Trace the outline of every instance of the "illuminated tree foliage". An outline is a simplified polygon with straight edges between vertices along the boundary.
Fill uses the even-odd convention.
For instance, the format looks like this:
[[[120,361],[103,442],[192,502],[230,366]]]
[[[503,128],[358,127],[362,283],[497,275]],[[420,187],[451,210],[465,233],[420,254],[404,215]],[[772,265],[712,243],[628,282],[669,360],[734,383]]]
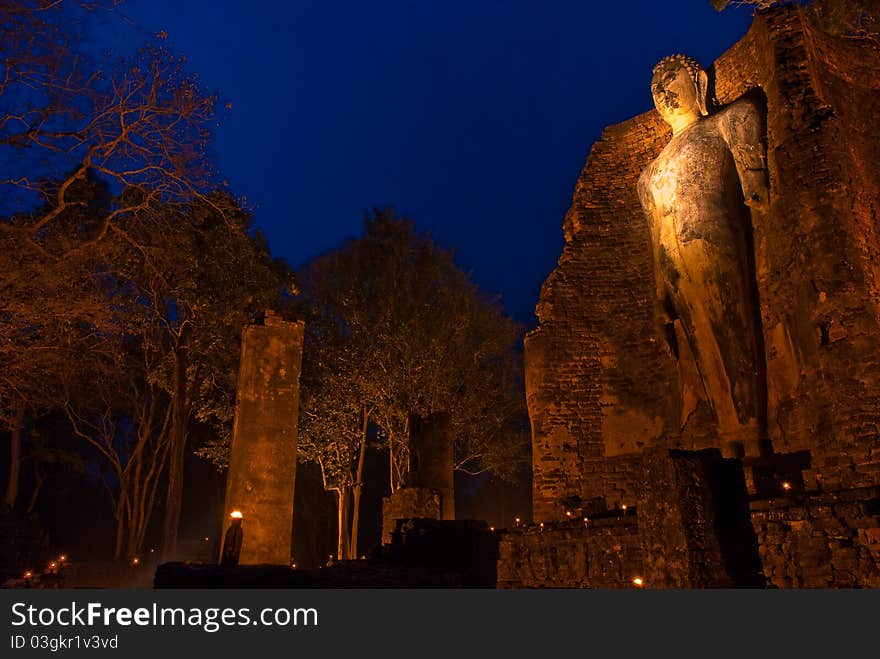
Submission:
[[[10,465],[5,500],[7,506],[13,509],[18,498],[19,468],[22,461],[33,457],[24,452],[23,429],[28,420],[61,408],[64,392],[59,374],[68,371],[82,352],[99,352],[105,348],[105,338],[112,330],[112,314],[97,274],[103,267],[102,254],[97,250],[82,251],[63,259],[46,259],[29,247],[20,233],[0,231],[0,423],[10,434]],[[109,189],[90,175],[70,188],[67,196],[75,202],[44,231],[41,240],[48,246],[62,249],[93,229],[95,215],[100,215],[109,203]],[[0,218],[0,227],[21,222],[20,218]]]
[[[407,421],[410,414],[451,413],[457,469],[470,474],[488,473],[511,479],[522,460],[526,442],[524,398],[521,379],[520,328],[454,264],[452,254],[437,247],[429,238],[416,233],[410,220],[396,219],[391,211],[376,212],[365,222],[365,235],[313,261],[299,274],[307,327],[303,372],[303,398],[300,433],[300,458],[320,464],[326,487],[337,494],[340,523],[340,556],[350,555],[358,530],[348,525],[349,515],[356,520],[369,428],[374,427],[389,455],[390,487],[393,491],[404,485],[407,471]]]
[[[282,308],[292,289],[292,275],[285,265],[272,259],[263,238],[251,230],[251,218],[226,194],[215,194],[209,204],[195,204],[184,218],[146,221],[135,216],[119,220],[124,232],[101,240],[100,248],[47,260],[22,246],[18,234],[0,235],[0,267],[16,275],[3,278],[0,314],[6,321],[0,325],[0,395],[19,466],[22,459],[22,418],[61,411],[68,420],[74,437],[84,440],[102,467],[117,517],[116,556],[136,556],[154,513],[159,493],[164,493],[164,549],[173,556],[182,494],[183,461],[191,429],[198,424],[224,446],[231,430],[241,329],[268,308]],[[71,199],[89,199],[100,208],[92,215],[89,204],[73,205],[55,219],[44,240],[52,245],[93,229],[105,201],[107,186],[92,177],[71,192]],[[15,506],[17,472],[11,470],[6,503]],[[223,207],[222,217],[214,208]]]
[[[365,397],[354,389],[359,383],[350,371],[355,361],[340,341],[334,344],[339,349],[331,352],[329,343],[318,368],[307,368],[303,375],[298,448],[298,459],[319,465],[324,488],[335,495],[337,510],[337,557],[344,558],[357,558],[360,504],[364,475],[364,463],[369,435],[369,420],[373,411]]]

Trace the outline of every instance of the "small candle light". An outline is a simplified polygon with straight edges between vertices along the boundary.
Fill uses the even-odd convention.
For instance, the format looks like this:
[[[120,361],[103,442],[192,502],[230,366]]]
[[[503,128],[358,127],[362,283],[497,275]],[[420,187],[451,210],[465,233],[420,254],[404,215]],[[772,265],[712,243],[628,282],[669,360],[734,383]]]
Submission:
[[[625,504],[622,505],[622,509],[625,513],[627,509],[627,505]]]
[[[544,523],[542,521],[539,525],[540,528],[543,532],[544,527]]]
[[[570,518],[572,515],[571,511],[566,511],[566,516]]]
[[[490,526],[490,531],[493,532],[495,531],[495,527],[493,525],[491,528]]]
[[[632,583],[636,586],[638,587],[642,587],[644,583],[643,579],[642,578],[637,576],[632,579]]]
[[[139,563],[140,562],[138,557],[134,557],[132,560],[132,564],[133,566],[137,566]]]
[[[783,490],[787,491],[791,490],[792,485],[788,482],[786,481],[782,483],[782,486]]]
[[[588,526],[589,524],[589,519],[588,517],[584,517],[583,520],[585,526]]]
[[[57,567],[57,563],[54,561],[53,561],[49,563],[49,567],[50,569],[54,569]]]
[[[25,579],[30,579],[33,575],[31,571],[25,571],[24,576]]]
[[[67,559],[66,555],[62,554],[63,555],[60,555],[58,560],[61,562],[65,562]]]
[[[515,524],[517,527],[520,526],[521,523],[521,519],[518,517],[516,517],[515,520]]]

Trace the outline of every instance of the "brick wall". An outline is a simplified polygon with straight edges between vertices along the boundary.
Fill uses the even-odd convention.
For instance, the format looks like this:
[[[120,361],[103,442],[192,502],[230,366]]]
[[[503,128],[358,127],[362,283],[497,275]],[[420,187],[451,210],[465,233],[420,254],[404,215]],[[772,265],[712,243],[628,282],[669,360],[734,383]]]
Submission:
[[[593,519],[587,527],[582,520],[507,530],[501,536],[498,567],[498,588],[634,588],[633,579],[643,575],[642,555],[635,515]]]
[[[758,539],[762,565],[769,585],[780,588],[800,587],[806,588],[853,587],[880,588],[880,488],[861,488],[830,494],[817,495],[801,500],[777,499],[753,502],[751,516]]]
[[[766,99],[771,211],[754,229],[756,269],[767,358],[769,429],[774,452],[810,451],[807,481],[825,492],[880,484],[880,251],[877,221],[880,211],[880,52],[867,41],[835,39],[812,28],[798,8],[785,7],[759,13],[746,37],[716,61],[710,73],[717,99],[722,105],[758,88]],[[527,399],[532,426],[534,520],[563,520],[567,499],[603,496],[611,503],[634,501],[640,472],[639,454],[649,447],[700,449],[718,445],[710,412],[701,406],[682,424],[676,366],[653,327],[653,270],[649,231],[635,191],[638,175],[670,139],[668,128],[653,111],[606,129],[589,154],[564,221],[565,244],[558,266],[544,283],[536,310],[540,326],[526,337]]]

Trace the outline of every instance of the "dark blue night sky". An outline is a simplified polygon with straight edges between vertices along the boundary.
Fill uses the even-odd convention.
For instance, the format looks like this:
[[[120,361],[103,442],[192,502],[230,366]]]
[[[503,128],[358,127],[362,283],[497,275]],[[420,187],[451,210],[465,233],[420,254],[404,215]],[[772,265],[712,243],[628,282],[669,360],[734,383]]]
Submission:
[[[392,205],[446,247],[455,249],[458,261],[485,290],[499,295],[508,311],[528,326],[534,325],[533,309],[542,284],[562,249],[562,219],[583,162],[602,128],[652,108],[648,82],[657,59],[674,52],[687,52],[707,66],[745,33],[752,17],[750,10],[713,11],[707,0],[527,2],[517,1],[226,2],[194,0],[128,0],[121,8],[145,36],[165,29],[169,47],[184,55],[207,89],[233,105],[215,134],[215,159],[234,192],[246,196],[275,253],[298,266],[360,232],[365,209]]]

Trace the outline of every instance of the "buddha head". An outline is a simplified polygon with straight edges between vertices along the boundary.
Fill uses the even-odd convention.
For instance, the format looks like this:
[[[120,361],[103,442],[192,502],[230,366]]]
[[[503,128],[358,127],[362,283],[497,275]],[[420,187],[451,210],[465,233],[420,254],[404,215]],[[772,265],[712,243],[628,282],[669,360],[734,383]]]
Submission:
[[[663,58],[654,68],[651,88],[656,108],[664,120],[673,127],[673,133],[677,133],[707,114],[707,93],[708,81],[707,74],[696,60],[685,55],[677,54]]]

